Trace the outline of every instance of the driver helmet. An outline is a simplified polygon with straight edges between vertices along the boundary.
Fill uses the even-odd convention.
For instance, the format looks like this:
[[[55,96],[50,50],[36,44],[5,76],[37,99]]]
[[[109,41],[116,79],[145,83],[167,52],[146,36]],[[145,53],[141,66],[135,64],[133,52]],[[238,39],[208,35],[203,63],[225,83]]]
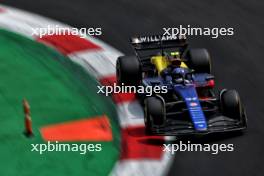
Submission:
[[[182,82],[184,79],[187,72],[188,71],[184,68],[175,68],[172,73],[172,77],[175,82]]]
[[[173,74],[184,76],[185,76],[186,72],[187,72],[186,69],[182,68],[176,68],[173,70]]]

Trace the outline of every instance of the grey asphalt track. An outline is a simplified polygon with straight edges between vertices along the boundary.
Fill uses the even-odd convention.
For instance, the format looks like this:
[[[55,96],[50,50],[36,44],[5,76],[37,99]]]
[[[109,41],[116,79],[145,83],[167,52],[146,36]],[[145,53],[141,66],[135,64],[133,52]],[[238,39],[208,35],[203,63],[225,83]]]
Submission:
[[[216,77],[219,88],[234,88],[238,90],[240,94],[247,111],[249,123],[247,132],[241,136],[233,135],[226,138],[209,139],[211,143],[233,143],[235,147],[235,152],[224,152],[214,155],[204,152],[181,152],[176,154],[174,162],[169,174],[171,176],[241,176],[264,176],[264,170],[264,65],[264,36],[263,32],[264,26],[264,1],[258,0],[245,1],[239,0],[223,0],[219,1],[207,0],[202,1],[184,0],[169,0],[165,1],[141,0],[102,0],[55,0],[8,0],[1,3],[34,12],[69,24],[76,27],[101,27],[103,32],[101,39],[127,54],[131,54],[132,50],[127,42],[129,37],[136,34],[150,34],[162,32],[162,27],[174,27],[180,24],[204,27],[232,27],[236,30],[234,36],[222,37],[215,39],[208,37],[191,37],[190,42],[192,47],[205,47],[210,51],[213,61],[213,71]]]

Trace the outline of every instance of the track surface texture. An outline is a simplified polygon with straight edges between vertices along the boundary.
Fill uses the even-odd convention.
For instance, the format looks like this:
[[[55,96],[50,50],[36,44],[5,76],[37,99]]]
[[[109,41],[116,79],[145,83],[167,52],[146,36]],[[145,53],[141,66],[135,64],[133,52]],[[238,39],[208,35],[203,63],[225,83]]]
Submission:
[[[217,39],[212,39],[209,37],[192,37],[190,41],[191,47],[205,47],[210,51],[213,61],[213,72],[216,77],[219,88],[234,88],[238,90],[245,106],[247,111],[249,124],[247,132],[243,136],[234,135],[215,137],[200,140],[207,143],[234,143],[235,148],[235,152],[223,152],[216,155],[203,152],[180,152],[175,155],[175,159],[169,175],[184,176],[198,176],[203,175],[207,176],[212,175],[218,176],[229,175],[236,176],[240,175],[247,176],[260,176],[264,175],[264,169],[263,165],[264,161],[264,127],[264,68],[263,70],[264,60],[263,54],[264,44],[263,42],[264,36],[263,32],[264,24],[263,18],[264,14],[264,1],[256,0],[247,1],[237,0],[231,0],[214,1],[210,0],[198,1],[188,0],[184,1],[174,0],[165,1],[141,0],[117,0],[113,1],[83,0],[44,0],[32,1],[19,0],[9,0],[1,3],[37,13],[69,24],[75,27],[102,27],[103,35],[99,38],[127,54],[131,54],[132,50],[128,43],[128,37],[137,34],[151,34],[162,31],[162,27],[176,27],[181,24],[185,25],[190,24],[194,27],[198,26],[205,27],[232,27],[236,30],[234,36],[224,37]]]

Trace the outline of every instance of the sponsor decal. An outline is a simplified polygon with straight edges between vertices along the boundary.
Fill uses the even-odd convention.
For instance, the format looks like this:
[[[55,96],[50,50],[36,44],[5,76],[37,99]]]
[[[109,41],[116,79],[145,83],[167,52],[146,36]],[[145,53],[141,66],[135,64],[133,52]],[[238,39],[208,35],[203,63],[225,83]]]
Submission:
[[[199,105],[195,102],[191,102],[190,105],[192,107],[198,106]]]
[[[186,39],[186,36],[184,35],[155,35],[151,36],[143,36],[132,38],[131,41],[133,44],[143,43],[154,42],[164,41],[179,40]]]

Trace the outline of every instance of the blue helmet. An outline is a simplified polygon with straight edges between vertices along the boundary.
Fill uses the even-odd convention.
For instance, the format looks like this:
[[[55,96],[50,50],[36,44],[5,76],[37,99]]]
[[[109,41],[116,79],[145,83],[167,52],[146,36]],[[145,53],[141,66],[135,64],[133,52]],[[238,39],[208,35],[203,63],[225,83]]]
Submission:
[[[174,74],[178,74],[184,76],[187,72],[188,74],[188,70],[184,68],[175,68],[172,73]]]

